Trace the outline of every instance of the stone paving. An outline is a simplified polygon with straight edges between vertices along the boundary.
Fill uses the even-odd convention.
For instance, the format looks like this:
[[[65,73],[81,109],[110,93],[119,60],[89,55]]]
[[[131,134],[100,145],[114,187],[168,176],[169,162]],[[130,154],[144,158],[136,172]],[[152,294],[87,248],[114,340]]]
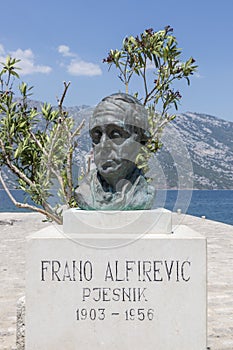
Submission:
[[[173,221],[174,225],[186,225],[201,233],[207,237],[208,255],[208,349],[215,350],[233,350],[233,226],[228,225],[204,219],[181,214],[173,214]],[[43,227],[51,224],[42,222],[43,217],[38,214],[32,213],[0,213],[0,350],[11,350],[15,349],[16,328],[16,308],[17,300],[25,294],[25,237]]]
[[[233,226],[220,223],[187,215],[173,215],[174,219],[174,224],[177,222],[188,226],[204,235],[207,239],[207,248],[208,280],[208,349],[215,350],[233,350]]]

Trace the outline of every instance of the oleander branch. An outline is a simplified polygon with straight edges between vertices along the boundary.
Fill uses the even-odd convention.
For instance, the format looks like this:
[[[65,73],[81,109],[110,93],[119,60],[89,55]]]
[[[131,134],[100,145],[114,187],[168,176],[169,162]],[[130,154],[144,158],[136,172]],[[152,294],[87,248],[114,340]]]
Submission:
[[[29,205],[28,203],[22,203],[17,201],[11,193],[3,178],[0,169],[0,181],[4,189],[12,202],[16,207],[21,208],[28,209],[34,211],[35,211],[44,215],[57,223],[61,225],[62,223],[62,218],[59,217],[55,215],[51,212],[45,210],[41,208],[37,207],[33,205]]]

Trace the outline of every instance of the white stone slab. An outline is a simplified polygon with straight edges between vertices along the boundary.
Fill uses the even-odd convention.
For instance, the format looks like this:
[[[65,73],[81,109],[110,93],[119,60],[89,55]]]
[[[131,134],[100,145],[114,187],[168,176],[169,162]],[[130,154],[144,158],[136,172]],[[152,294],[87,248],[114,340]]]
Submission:
[[[176,227],[174,234],[145,234],[139,239],[133,234],[82,234],[75,240],[69,237],[55,226],[39,231],[28,239],[27,248],[26,309],[26,350],[110,350],[206,350],[206,240],[195,232],[184,226]]]
[[[172,227],[171,212],[163,208],[151,210],[120,211],[91,211],[75,209],[70,209],[64,212],[63,219],[63,231],[67,234],[105,233],[111,234],[116,233],[138,234],[140,235],[144,233],[165,233],[172,234]]]

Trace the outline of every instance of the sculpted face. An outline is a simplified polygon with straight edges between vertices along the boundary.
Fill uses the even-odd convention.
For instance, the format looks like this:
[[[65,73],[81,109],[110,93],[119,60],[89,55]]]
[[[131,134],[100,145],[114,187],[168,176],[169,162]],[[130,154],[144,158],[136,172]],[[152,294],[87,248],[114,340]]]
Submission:
[[[89,130],[93,145],[94,159],[97,169],[93,169],[82,182],[79,187],[75,190],[75,198],[80,208],[88,210],[135,210],[148,209],[152,207],[154,196],[154,189],[148,183],[143,171],[140,170],[135,163],[137,156],[147,141],[150,136],[147,110],[135,97],[122,93],[117,93],[106,97],[96,106],[89,121]]]
[[[140,148],[140,143],[137,141],[138,137],[137,133],[130,130],[130,125],[125,125],[116,117],[106,115],[101,117],[101,123],[97,124],[90,132],[92,138],[94,151],[94,157],[95,163],[100,174],[107,182],[112,183],[114,179],[118,182],[119,180],[128,178],[126,177],[131,174],[135,168],[135,160]]]

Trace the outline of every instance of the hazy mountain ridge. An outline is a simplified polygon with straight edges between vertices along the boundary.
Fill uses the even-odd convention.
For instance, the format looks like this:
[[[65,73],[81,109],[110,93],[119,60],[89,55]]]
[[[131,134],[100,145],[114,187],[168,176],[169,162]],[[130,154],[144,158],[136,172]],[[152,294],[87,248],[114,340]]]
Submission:
[[[151,173],[156,177],[157,187],[178,188],[213,189],[233,189],[233,122],[223,120],[213,116],[204,114],[189,112],[177,115],[176,119],[165,129],[163,137],[164,143],[164,147],[160,150],[156,156],[156,163]],[[83,118],[86,120],[86,125],[79,139],[78,146],[76,153],[76,159],[78,167],[82,164],[86,153],[91,148],[91,143],[88,131],[88,120],[94,108],[86,106],[74,106],[65,108],[75,120],[75,124],[79,124]],[[43,103],[36,101],[31,101],[29,106],[34,106],[38,108]],[[4,177],[10,180],[12,186],[12,177],[8,171]],[[161,168],[159,173],[157,173],[156,164]]]
[[[182,138],[185,143],[192,161],[194,176],[194,188],[227,189],[233,188],[233,123],[208,115],[188,112],[177,116],[174,122],[174,126],[179,132]]]

